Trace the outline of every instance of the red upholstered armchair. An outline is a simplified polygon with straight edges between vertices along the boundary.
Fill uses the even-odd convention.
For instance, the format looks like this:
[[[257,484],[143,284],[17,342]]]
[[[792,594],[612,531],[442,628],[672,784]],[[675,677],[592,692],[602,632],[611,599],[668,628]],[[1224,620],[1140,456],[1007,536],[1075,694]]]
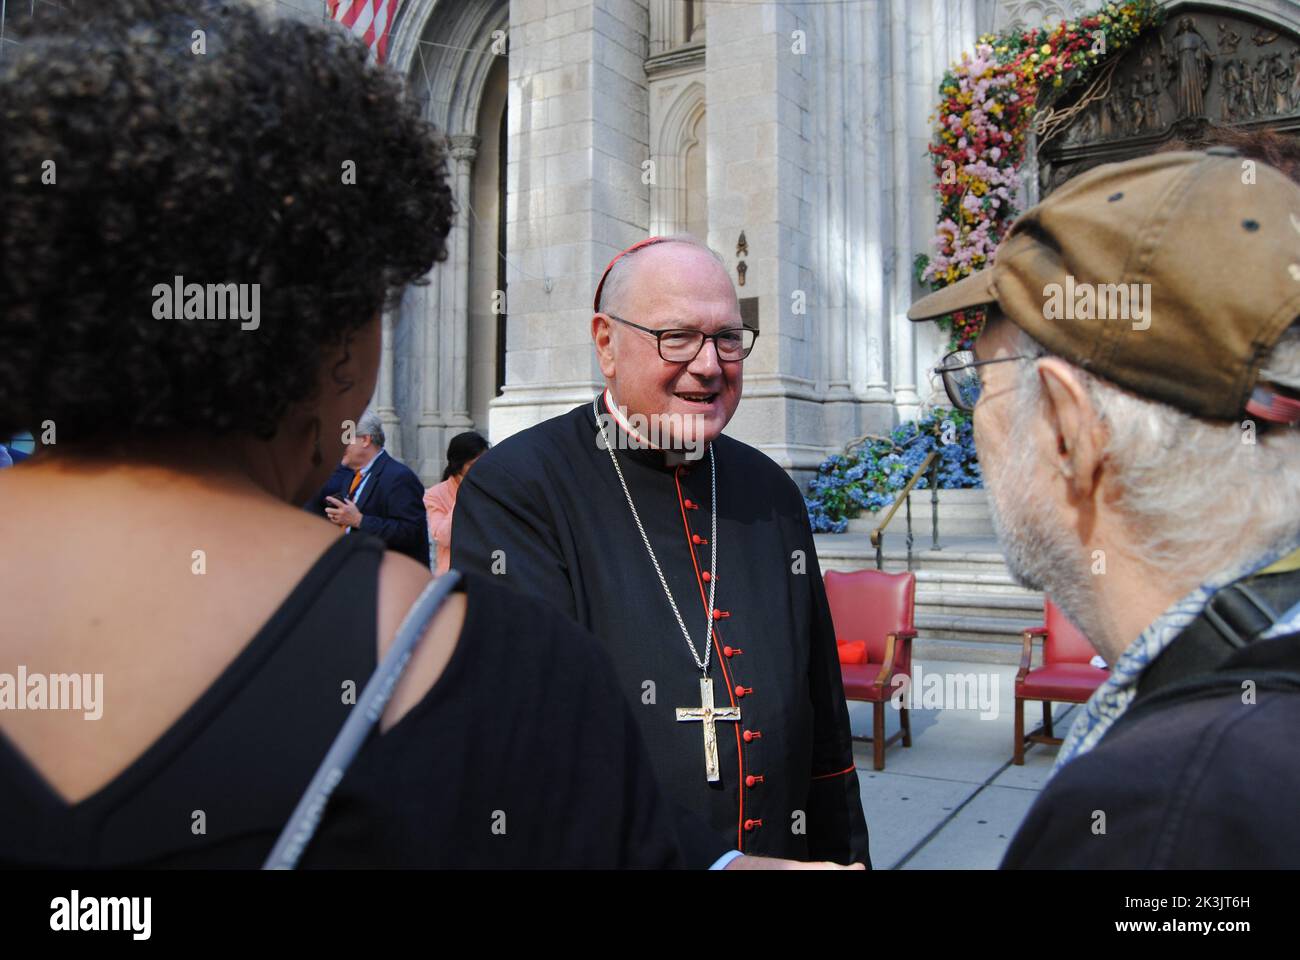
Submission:
[[[1054,736],[1051,711],[1052,702],[1084,703],[1108,676],[1108,671],[1090,664],[1096,652],[1088,640],[1050,599],[1045,599],[1044,626],[1024,631],[1021,663],[1015,682],[1015,729],[1013,764],[1023,765],[1026,742],[1060,745],[1062,739]],[[1024,704],[1035,699],[1043,702],[1043,724],[1027,736],[1024,731]],[[1030,669],[1034,637],[1043,637],[1043,661],[1041,667]]]
[[[823,577],[837,637],[846,699],[870,702],[873,706],[872,740],[874,751],[874,769],[883,771],[885,748],[901,736],[904,747],[911,747],[909,712],[904,704],[900,712],[900,731],[886,741],[884,707],[896,689],[892,678],[901,675],[910,676],[912,642],[914,638],[915,576],[911,572],[892,574],[870,569],[850,572],[828,571]]]

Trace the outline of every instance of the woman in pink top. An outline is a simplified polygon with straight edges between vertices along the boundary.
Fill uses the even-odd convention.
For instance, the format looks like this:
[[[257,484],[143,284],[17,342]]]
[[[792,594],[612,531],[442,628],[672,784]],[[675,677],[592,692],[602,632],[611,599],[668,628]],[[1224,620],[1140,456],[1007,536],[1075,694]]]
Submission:
[[[427,510],[429,537],[436,546],[434,573],[440,575],[448,570],[450,565],[450,547],[453,513],[459,487],[465,474],[476,460],[488,449],[488,441],[478,433],[472,431],[458,434],[450,441],[447,452],[447,464],[441,482],[425,491],[423,502]]]

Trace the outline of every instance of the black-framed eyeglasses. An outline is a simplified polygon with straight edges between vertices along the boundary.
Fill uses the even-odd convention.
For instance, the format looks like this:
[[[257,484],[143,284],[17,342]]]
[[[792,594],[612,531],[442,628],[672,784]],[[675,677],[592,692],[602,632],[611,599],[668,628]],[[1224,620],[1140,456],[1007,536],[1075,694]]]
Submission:
[[[977,360],[971,350],[957,350],[946,355],[939,366],[935,368],[935,372],[941,375],[947,395],[955,408],[968,412],[973,410],[982,392],[983,387],[978,368],[982,366],[997,363],[1038,358],[1024,355]]]
[[[698,330],[676,328],[657,330],[640,325],[606,312],[611,319],[655,337],[660,357],[667,362],[686,363],[693,361],[703,347],[705,340],[713,340],[719,360],[731,362],[744,360],[751,352],[758,334],[758,330],[745,326],[729,328],[708,335]]]

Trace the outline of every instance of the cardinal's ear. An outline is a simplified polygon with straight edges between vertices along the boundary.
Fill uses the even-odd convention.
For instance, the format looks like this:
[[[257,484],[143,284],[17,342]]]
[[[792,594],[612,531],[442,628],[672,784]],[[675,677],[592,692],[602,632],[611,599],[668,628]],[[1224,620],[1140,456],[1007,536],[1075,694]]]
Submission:
[[[591,329],[593,341],[602,373],[607,380],[615,377],[615,356],[613,327],[607,315],[603,313],[597,313],[593,316]]]

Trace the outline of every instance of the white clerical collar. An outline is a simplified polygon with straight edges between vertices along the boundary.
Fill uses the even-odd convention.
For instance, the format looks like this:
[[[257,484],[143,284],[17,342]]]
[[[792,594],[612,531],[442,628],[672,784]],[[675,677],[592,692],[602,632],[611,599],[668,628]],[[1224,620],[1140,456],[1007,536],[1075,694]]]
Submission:
[[[628,421],[623,410],[616,404],[608,387],[604,392],[604,400],[606,408],[622,430],[647,449],[658,450],[661,448],[653,443],[636,430]]]
[[[682,464],[691,465],[703,457],[703,449],[693,457],[688,452],[658,445],[652,442],[633,426],[626,415],[625,410],[617,405],[610,390],[606,388],[603,394],[604,404],[611,417],[622,431],[635,441],[632,445],[632,452],[648,452],[661,454],[661,458],[653,458],[671,468]]]

